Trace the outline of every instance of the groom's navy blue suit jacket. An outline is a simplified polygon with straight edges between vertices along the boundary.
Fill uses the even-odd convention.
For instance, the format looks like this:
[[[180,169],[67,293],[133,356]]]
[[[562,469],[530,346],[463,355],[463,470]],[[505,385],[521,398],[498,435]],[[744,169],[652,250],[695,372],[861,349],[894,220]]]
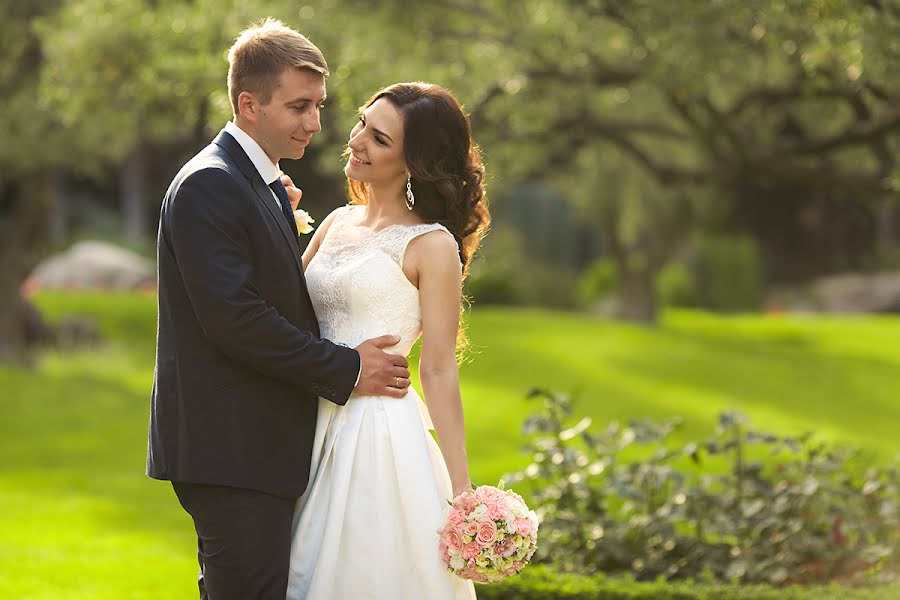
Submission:
[[[169,188],[162,204],[158,237],[158,327],[156,365],[151,404],[147,474],[156,479],[241,487],[286,497],[298,497],[307,486],[319,396],[344,405],[354,387],[360,366],[357,352],[319,338],[319,328],[306,288],[298,244],[266,183],[235,139],[225,131],[181,169]]]

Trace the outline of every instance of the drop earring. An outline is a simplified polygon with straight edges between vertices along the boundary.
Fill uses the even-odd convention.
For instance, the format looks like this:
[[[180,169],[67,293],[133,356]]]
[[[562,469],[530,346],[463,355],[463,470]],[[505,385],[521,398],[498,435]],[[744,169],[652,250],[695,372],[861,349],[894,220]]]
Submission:
[[[411,174],[408,176],[406,188],[406,206],[408,210],[412,211],[415,203],[415,198],[413,193],[411,189]]]

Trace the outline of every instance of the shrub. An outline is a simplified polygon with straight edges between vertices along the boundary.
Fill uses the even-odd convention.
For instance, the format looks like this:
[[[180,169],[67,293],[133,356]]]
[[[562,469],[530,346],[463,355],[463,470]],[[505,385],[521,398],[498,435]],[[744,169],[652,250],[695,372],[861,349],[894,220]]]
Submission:
[[[695,242],[689,261],[690,267],[694,274],[699,302],[703,307],[711,310],[726,311],[757,310],[761,304],[763,295],[762,263],[755,242],[749,236],[707,235],[699,236]]]
[[[515,231],[500,229],[489,236],[483,255],[477,255],[465,284],[465,291],[476,304],[533,305],[555,308],[573,308],[577,305],[576,292],[576,278],[569,269],[529,259],[524,251],[522,236]]]
[[[639,580],[711,577],[723,581],[789,584],[852,578],[877,571],[892,561],[896,565],[900,528],[900,482],[896,468],[870,468],[858,478],[845,468],[857,455],[854,451],[829,448],[809,436],[783,437],[751,429],[738,413],[721,414],[716,434],[706,440],[677,445],[668,438],[681,422],[632,421],[625,427],[613,422],[602,432],[589,431],[589,417],[570,425],[572,406],[569,397],[537,390],[531,395],[543,399],[544,410],[525,421],[532,463],[506,480],[528,496],[542,523],[536,562],[548,563],[565,572],[632,572]]]
[[[699,303],[697,288],[697,284],[694,277],[688,269],[682,263],[673,263],[666,266],[661,272],[657,280],[657,288],[661,302],[666,306],[689,307],[696,307]]]
[[[894,600],[900,596],[900,586],[853,589],[837,586],[800,587],[796,586],[777,588],[765,585],[744,586],[729,584],[682,582],[673,583],[661,582],[636,582],[630,579],[557,573],[544,566],[528,566],[523,572],[499,584],[477,586],[478,600]]]
[[[590,305],[614,293],[618,287],[618,273],[614,262],[608,258],[601,258],[594,262],[581,276],[578,283],[577,293],[579,302],[583,305]]]

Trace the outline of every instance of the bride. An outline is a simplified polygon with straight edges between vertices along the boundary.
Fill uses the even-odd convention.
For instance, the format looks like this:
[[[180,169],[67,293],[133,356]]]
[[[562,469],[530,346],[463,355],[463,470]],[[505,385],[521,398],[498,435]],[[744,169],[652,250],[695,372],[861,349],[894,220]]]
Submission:
[[[352,395],[344,407],[320,399],[309,487],[298,501],[294,513],[288,599],[330,600],[371,598],[389,600],[458,600],[475,598],[474,585],[449,573],[439,555],[437,529],[441,526],[447,501],[470,487],[456,355],[461,336],[459,329],[463,277],[490,219],[483,195],[481,158],[460,105],[448,90],[433,84],[400,83],[376,93],[361,110],[359,121],[350,133],[345,170],[352,204],[333,211],[316,231],[303,256],[309,290],[324,338],[350,347],[389,331],[402,339],[388,351],[406,356],[419,337],[423,338],[419,371],[427,408],[412,387],[404,399]],[[436,432],[439,448],[429,430]]]

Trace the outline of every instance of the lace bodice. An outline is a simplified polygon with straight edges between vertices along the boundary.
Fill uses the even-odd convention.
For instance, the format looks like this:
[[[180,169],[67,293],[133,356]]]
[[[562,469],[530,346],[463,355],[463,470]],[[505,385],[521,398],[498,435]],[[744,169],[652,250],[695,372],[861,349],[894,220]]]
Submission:
[[[311,299],[320,325],[322,337],[353,348],[367,339],[388,334],[401,336],[400,343],[388,351],[406,356],[421,334],[421,314],[418,289],[407,279],[402,269],[405,250],[412,239],[437,229],[452,235],[443,225],[432,223],[411,226],[396,224],[375,232],[354,224],[356,220],[351,215],[360,216],[363,206],[346,206],[337,210],[325,237],[308,267],[305,274]]]

